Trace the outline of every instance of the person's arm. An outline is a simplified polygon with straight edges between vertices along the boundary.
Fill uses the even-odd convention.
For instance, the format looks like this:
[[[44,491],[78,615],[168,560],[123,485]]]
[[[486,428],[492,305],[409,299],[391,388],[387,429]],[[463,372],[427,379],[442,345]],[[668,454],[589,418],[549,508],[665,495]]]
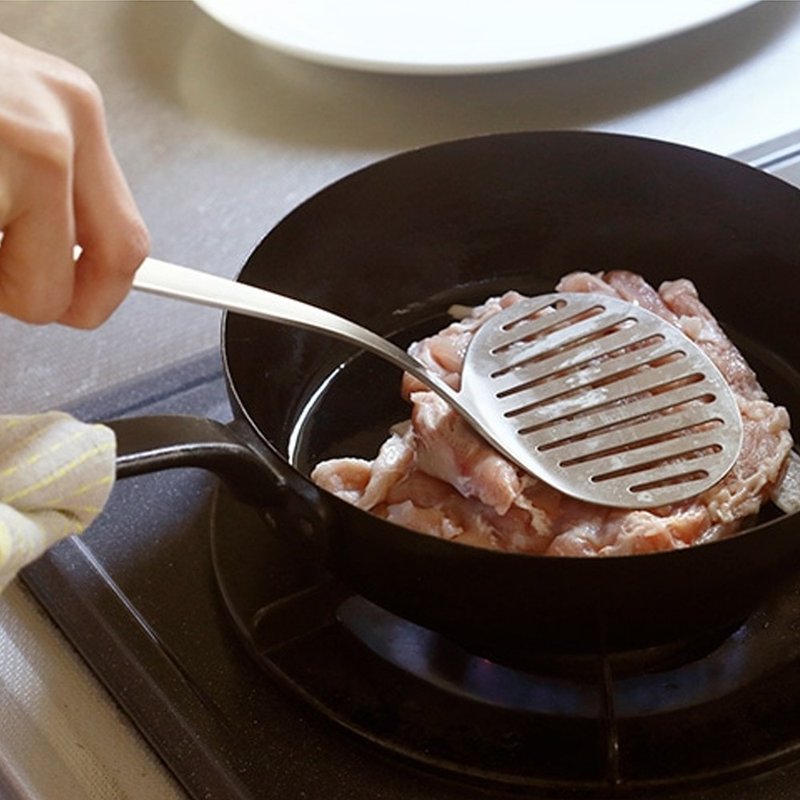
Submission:
[[[63,60],[31,48],[0,34],[0,299],[0,312],[37,324],[56,322],[80,328],[94,328],[103,322],[126,296],[136,269],[149,250],[149,235],[109,143],[101,94],[93,80],[83,70]],[[83,251],[77,261],[72,258],[76,243]]]

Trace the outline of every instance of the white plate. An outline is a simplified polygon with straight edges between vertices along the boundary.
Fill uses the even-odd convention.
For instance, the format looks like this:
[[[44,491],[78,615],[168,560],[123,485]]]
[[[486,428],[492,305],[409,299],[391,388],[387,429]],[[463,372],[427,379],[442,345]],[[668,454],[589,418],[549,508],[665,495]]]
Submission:
[[[312,61],[378,72],[446,74],[500,71],[546,65],[596,56],[643,44],[707,23],[752,4],[753,0],[506,0],[298,0],[194,0],[201,8],[223,25],[256,42]]]

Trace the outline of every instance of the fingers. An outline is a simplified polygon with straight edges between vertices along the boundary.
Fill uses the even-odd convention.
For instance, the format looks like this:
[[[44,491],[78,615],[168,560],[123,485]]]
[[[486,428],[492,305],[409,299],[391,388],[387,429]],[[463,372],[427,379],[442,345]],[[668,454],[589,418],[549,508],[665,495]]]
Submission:
[[[6,180],[4,197],[13,197],[13,201],[4,204],[4,221],[2,243],[0,247],[0,311],[27,322],[40,324],[56,320],[65,312],[72,298],[74,275],[72,252],[75,235],[71,188],[68,172],[36,159],[35,180],[31,180],[29,164],[23,171],[18,164],[9,164],[7,158],[0,158],[0,171]]]
[[[0,35],[0,73],[4,73],[0,94],[0,311],[34,323],[57,321],[76,327],[91,328],[103,322],[127,295],[134,272],[150,248],[147,231],[109,143],[102,100],[96,85],[85,73],[67,63],[25,47]],[[72,256],[76,243],[82,247],[82,254],[76,263]]]
[[[48,224],[47,214],[30,213],[7,229],[0,252],[0,312],[14,316],[23,321],[35,324],[43,324],[57,320],[63,315],[72,298],[74,266],[71,256],[71,248],[57,241],[43,241],[39,234]],[[38,269],[38,265],[45,263],[49,266],[47,270]]]
[[[103,323],[127,295],[136,270],[149,251],[149,236],[123,174],[109,144],[99,97],[97,101],[80,110],[83,116],[78,127],[81,133],[75,156],[75,176],[73,186],[73,200],[77,240],[83,251],[76,265],[71,304],[58,321],[76,327],[91,328]]]

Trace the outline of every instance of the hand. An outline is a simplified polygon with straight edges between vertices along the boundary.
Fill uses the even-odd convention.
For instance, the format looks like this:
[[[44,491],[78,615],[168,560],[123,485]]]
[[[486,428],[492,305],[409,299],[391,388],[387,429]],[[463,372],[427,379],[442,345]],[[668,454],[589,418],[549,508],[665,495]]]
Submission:
[[[0,35],[0,231],[0,311],[28,322],[40,324],[56,321],[78,328],[94,328],[103,322],[126,296],[134,273],[149,250],[149,236],[108,140],[101,91],[85,72],[62,60]],[[77,261],[72,257],[76,243],[83,250]]]

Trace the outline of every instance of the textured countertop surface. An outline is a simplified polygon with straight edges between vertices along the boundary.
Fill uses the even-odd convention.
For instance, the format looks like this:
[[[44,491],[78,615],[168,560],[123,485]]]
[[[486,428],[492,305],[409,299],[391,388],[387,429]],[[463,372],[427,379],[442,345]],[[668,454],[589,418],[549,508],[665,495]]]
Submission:
[[[672,140],[727,155],[800,128],[800,2],[763,2],[712,24],[643,47],[591,60],[505,74],[447,77],[366,74],[304,62],[267,51],[222,28],[191,2],[0,2],[0,31],[76,62],[94,76],[104,93],[112,140],[152,235],[154,256],[233,277],[260,238],[293,207],[331,181],[388,154],[432,142],[495,131],[577,128],[622,132]],[[43,615],[16,584],[0,599],[0,795],[35,797],[180,798],[180,792]],[[0,317],[0,412],[28,412],[64,406],[91,393],[217,346],[220,313],[133,294],[107,325],[90,334],[54,327],[34,328]]]
[[[352,72],[295,60],[264,50],[219,26],[191,2],[0,2],[0,30],[76,62],[92,74],[105,94],[111,137],[152,235],[154,256],[233,277],[263,235],[294,206],[332,180],[385,155],[435,141],[494,131],[534,129],[587,128],[625,132],[677,141],[726,154],[800,127],[800,2],[761,3],[715,23],[647,46],[592,60],[507,74],[447,77],[383,75]],[[4,356],[0,365],[0,411],[37,410],[63,404],[92,391],[217,344],[219,313],[133,295],[110,323],[97,333],[74,332],[55,327],[38,330],[0,319]]]

